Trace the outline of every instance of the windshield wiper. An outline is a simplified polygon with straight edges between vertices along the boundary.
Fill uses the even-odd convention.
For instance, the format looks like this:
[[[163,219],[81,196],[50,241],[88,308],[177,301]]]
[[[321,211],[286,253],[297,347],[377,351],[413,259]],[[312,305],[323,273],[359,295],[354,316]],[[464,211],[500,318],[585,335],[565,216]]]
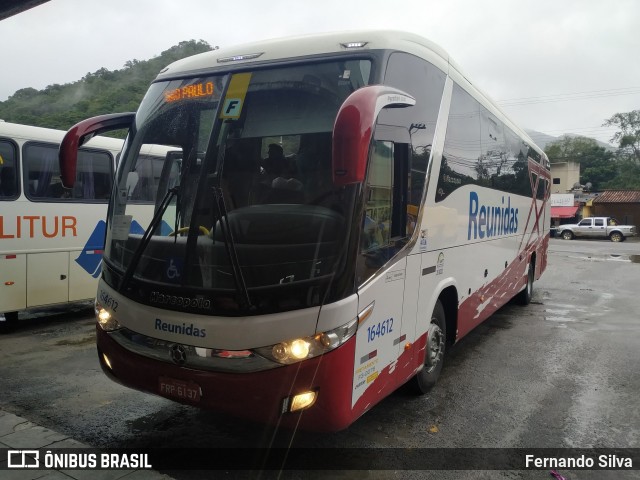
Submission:
[[[176,186],[167,190],[167,192],[156,210],[152,219],[147,228],[144,232],[140,242],[137,247],[121,280],[118,289],[119,293],[123,293],[131,279],[143,253],[150,241],[154,231],[159,225],[166,210],[174,196],[178,195],[180,186]]]
[[[225,246],[232,268],[234,280],[241,305],[245,308],[249,310],[254,308],[251,302],[247,287],[237,255],[232,232],[228,222],[227,211],[221,187],[213,186],[214,202],[217,212],[220,228]]]

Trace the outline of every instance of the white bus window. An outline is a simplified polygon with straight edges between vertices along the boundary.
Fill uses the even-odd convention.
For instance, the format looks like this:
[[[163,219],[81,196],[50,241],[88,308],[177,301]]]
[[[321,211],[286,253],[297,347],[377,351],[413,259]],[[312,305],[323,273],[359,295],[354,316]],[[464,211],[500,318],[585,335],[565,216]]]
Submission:
[[[155,201],[161,174],[164,162],[164,157],[154,157],[146,155],[140,155],[134,170],[128,174],[127,183],[128,198],[133,201],[153,203]]]
[[[375,142],[370,169],[368,174],[367,183],[366,215],[363,230],[362,248],[364,252],[388,245],[390,237],[390,230],[393,190],[393,142]]]
[[[482,170],[481,128],[480,119],[480,104],[473,97],[460,87],[454,84],[443,154],[436,194],[436,201],[443,201],[451,192],[464,185],[477,183]]]
[[[380,126],[377,134],[389,138],[396,137],[400,142],[385,140],[374,140],[365,189],[365,209],[360,242],[360,256],[358,262],[357,282],[363,282],[401,251],[413,233],[420,203],[414,205],[409,198],[412,171],[409,167],[409,144],[403,141],[397,134],[403,130]]]
[[[110,155],[103,151],[85,150],[79,150],[78,163],[77,179],[71,195],[72,199],[95,200],[108,200],[111,192],[113,174],[111,166],[112,162]]]
[[[529,195],[531,191],[530,181],[528,176],[527,157],[529,146],[510,129],[505,126],[505,135],[507,151],[508,169],[503,173],[501,182],[507,186],[498,185],[495,187],[520,195]]]
[[[24,173],[27,198],[38,201],[77,201],[94,200],[106,202],[110,194],[112,182],[112,159],[110,154],[102,150],[83,149],[79,151],[75,184],[73,189],[66,189],[62,186],[58,161],[58,149],[57,145],[29,143],[24,146]]]
[[[11,200],[17,198],[19,191],[17,168],[17,159],[16,148],[13,143],[6,141],[0,141],[0,200]]]
[[[416,105],[408,109],[384,109],[380,114],[380,123],[388,125],[406,125],[410,130],[414,167],[426,173],[427,165],[433,139],[445,81],[445,73],[428,62],[415,56],[400,52],[394,52],[390,57],[385,76],[385,83],[408,93],[416,98]],[[424,181],[422,177],[420,187],[414,186],[413,190],[418,190],[421,197]],[[414,182],[421,181],[417,178],[413,178]]]
[[[131,171],[126,172],[126,178],[124,182],[124,187],[127,193],[127,200],[133,203],[158,204],[169,190],[180,183],[184,155],[180,147],[165,145],[142,144],[141,151],[148,153],[140,153],[137,157],[137,161],[131,167]],[[197,157],[196,164],[201,163],[201,155]]]

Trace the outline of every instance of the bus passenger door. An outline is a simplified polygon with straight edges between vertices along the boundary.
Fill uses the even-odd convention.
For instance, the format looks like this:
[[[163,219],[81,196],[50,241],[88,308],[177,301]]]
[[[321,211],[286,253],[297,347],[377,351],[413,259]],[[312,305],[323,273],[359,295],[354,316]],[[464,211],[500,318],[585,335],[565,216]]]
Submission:
[[[394,128],[378,125],[375,138],[371,149],[364,195],[364,211],[356,273],[359,290],[359,308],[361,319],[357,334],[352,404],[370,405],[396,388],[403,379],[402,365],[399,361],[407,340],[411,341],[412,333],[404,332],[405,325],[414,328],[417,304],[416,294],[418,278],[407,279],[407,270],[412,277],[418,275],[420,267],[407,269],[407,252],[405,248],[411,228],[407,219],[408,153],[408,142],[398,141]],[[413,293],[408,295],[407,285]]]
[[[4,253],[0,255],[0,313],[22,310],[26,307],[26,254],[8,254]]]

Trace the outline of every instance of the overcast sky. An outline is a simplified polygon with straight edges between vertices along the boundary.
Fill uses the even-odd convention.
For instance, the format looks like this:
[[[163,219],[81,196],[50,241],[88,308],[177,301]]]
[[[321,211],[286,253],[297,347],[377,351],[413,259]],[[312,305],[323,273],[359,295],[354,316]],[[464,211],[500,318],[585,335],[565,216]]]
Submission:
[[[268,38],[318,32],[373,28],[400,29],[421,34],[443,47],[475,83],[503,105],[505,110],[521,126],[557,136],[563,133],[577,133],[608,142],[613,132],[600,126],[615,113],[640,109],[640,34],[638,28],[640,0],[405,0],[401,2],[385,0],[237,0],[224,2],[211,0],[51,0],[46,3],[0,22],[0,63],[4,77],[0,83],[0,101],[4,101],[18,89],[29,87],[40,89],[55,83],[69,83],[101,68],[121,69],[129,59],[147,60],[184,40],[202,40],[221,47]]]

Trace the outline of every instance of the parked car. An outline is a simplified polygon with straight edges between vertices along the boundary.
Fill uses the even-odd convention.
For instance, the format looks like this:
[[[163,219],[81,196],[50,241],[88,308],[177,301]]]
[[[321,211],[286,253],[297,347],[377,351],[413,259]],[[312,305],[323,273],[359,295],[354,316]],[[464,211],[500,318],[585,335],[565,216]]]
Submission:
[[[621,225],[612,217],[590,217],[582,219],[578,224],[568,224],[557,227],[558,236],[566,240],[570,240],[577,237],[592,238],[609,238],[611,241],[618,242],[624,241],[627,237],[637,235],[636,227],[629,225]]]

